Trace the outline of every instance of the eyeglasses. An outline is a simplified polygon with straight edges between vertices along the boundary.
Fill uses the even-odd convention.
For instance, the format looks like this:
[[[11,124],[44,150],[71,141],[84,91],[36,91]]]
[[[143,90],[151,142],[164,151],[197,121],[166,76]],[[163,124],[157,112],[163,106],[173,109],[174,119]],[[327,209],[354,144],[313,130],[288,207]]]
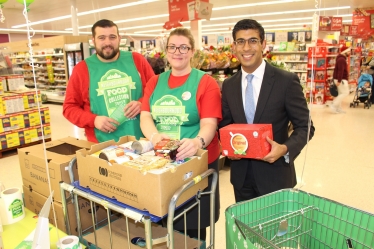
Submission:
[[[186,45],[182,45],[178,47],[177,47],[173,45],[165,47],[167,48],[167,52],[172,53],[174,54],[177,50],[178,49],[181,55],[182,54],[187,54],[188,52],[191,48]]]
[[[251,47],[252,47],[256,46],[260,40],[255,38],[251,38],[247,39],[238,39],[235,41],[233,42],[239,47],[244,47],[247,41],[248,43]]]

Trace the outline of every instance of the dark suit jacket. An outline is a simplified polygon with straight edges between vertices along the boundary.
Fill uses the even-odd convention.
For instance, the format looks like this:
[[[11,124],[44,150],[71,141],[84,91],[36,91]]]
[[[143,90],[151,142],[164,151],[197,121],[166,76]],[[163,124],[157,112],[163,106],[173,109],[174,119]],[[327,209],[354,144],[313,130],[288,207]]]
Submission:
[[[265,71],[254,118],[254,123],[263,124],[272,124],[273,132],[273,140],[280,144],[286,144],[289,154],[289,163],[286,163],[284,157],[282,156],[272,164],[258,160],[247,159],[233,160],[231,163],[231,174],[230,178],[231,182],[235,188],[240,190],[243,186],[249,162],[252,163],[256,184],[261,195],[286,188],[293,188],[296,184],[296,175],[294,165],[294,159],[300,152],[307,143],[309,112],[306,100],[303,94],[299,79],[296,74],[274,67],[266,63]],[[220,128],[233,123],[247,123],[243,106],[241,80],[242,72],[238,71],[236,74],[224,81],[222,88],[222,120],[219,125]],[[288,125],[290,121],[293,125],[293,133],[288,137]],[[312,123],[310,133],[310,139],[314,133],[314,128]]]

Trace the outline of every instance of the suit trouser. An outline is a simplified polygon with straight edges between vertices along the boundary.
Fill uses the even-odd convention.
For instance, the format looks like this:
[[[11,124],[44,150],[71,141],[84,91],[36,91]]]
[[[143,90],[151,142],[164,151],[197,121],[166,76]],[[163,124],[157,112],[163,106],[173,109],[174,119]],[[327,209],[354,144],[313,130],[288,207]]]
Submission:
[[[334,98],[332,106],[337,110],[341,109],[341,104],[344,98],[349,95],[349,88],[348,81],[346,80],[342,80],[341,84],[338,87],[337,85],[338,92],[338,96]],[[337,82],[337,80],[333,80],[336,82]]]
[[[247,166],[247,170],[245,178],[245,181],[241,189],[237,189],[234,187],[235,202],[239,202],[244,201],[259,197],[260,195],[259,191],[257,187],[255,178],[254,177],[252,163],[253,162],[249,161]]]

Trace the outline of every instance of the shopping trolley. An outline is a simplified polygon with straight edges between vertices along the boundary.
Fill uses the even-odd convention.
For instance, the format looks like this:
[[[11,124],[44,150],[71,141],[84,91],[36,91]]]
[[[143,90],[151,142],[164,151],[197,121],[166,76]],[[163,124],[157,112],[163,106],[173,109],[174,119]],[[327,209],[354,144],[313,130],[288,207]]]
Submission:
[[[227,208],[225,212],[226,220],[226,248],[240,249],[285,248],[316,249],[328,248],[331,249],[341,249],[345,248],[354,249],[374,249],[374,215],[339,203],[337,202],[298,190],[290,189],[285,189],[251,200],[235,204]]]
[[[144,226],[144,234],[143,238],[137,238],[143,243],[142,248],[152,249],[154,245],[164,244],[168,248],[172,249],[176,248],[174,241],[175,232],[173,228],[173,221],[182,216],[186,219],[187,212],[197,205],[200,209],[200,204],[199,197],[203,195],[209,195],[210,197],[210,242],[207,247],[206,242],[200,243],[200,238],[197,237],[196,248],[214,248],[215,233],[214,230],[214,223],[215,195],[218,178],[217,172],[213,169],[209,169],[189,182],[185,184],[178,189],[170,200],[167,219],[167,233],[163,236],[157,238],[153,238],[152,233],[152,223],[160,221],[163,218],[155,216],[143,210],[139,210],[125,204],[117,202],[110,198],[101,195],[95,192],[80,186],[78,182],[71,184],[61,182],[60,185],[64,215],[67,232],[70,235],[69,215],[67,211],[67,201],[72,201],[74,204],[76,217],[78,226],[77,230],[82,243],[84,243],[90,248],[95,248],[98,243],[99,239],[96,233],[100,227],[95,216],[95,212],[91,212],[92,224],[92,228],[94,236],[94,243],[88,243],[84,239],[82,229],[80,225],[80,216],[78,202],[78,196],[83,197],[89,200],[92,211],[96,205],[101,205],[107,210],[107,216],[110,244],[110,248],[114,248],[113,243],[112,225],[111,222],[117,219],[118,215],[123,216],[126,226],[126,231],[120,236],[126,236],[127,245],[129,249],[134,247],[132,240],[135,238],[130,238],[129,220],[142,223]],[[174,217],[177,202],[180,196],[187,190],[212,174],[212,183],[210,191],[198,192],[195,197],[197,201],[186,209]],[[184,248],[187,248],[187,234],[184,234]],[[69,194],[67,198],[65,194],[66,190]],[[179,243],[178,248],[183,247]],[[122,249],[125,245],[121,245]]]

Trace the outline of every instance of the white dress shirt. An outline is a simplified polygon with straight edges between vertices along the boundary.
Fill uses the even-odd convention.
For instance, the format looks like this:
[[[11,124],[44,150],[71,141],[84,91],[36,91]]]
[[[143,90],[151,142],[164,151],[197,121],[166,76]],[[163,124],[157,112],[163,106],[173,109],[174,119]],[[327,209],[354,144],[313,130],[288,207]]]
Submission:
[[[253,90],[253,96],[255,104],[255,107],[257,107],[257,104],[262,83],[264,75],[266,63],[263,59],[262,62],[258,68],[252,73],[254,76],[252,80]],[[242,93],[243,105],[245,111],[246,96],[245,93],[246,93],[247,81],[247,77],[248,73],[245,72],[242,67],[242,80],[241,78],[242,86]]]

